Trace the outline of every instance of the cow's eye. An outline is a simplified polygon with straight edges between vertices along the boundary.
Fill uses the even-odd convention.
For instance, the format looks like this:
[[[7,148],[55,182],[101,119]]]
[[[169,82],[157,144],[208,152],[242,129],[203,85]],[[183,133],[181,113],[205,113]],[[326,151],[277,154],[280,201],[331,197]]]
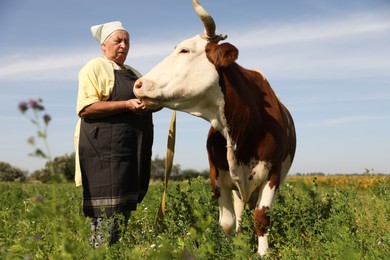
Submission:
[[[185,48],[181,48],[183,49],[180,49],[179,53],[189,53],[190,52],[189,49]]]

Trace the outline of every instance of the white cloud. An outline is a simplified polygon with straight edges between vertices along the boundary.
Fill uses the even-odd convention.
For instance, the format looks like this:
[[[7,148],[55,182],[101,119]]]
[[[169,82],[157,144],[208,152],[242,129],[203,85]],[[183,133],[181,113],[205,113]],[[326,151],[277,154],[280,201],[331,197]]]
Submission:
[[[256,47],[271,46],[281,44],[286,44],[340,38],[346,38],[357,35],[365,35],[369,33],[378,33],[390,30],[390,21],[387,17],[380,14],[366,13],[361,13],[338,19],[313,21],[304,21],[300,23],[290,24],[274,24],[267,26],[264,28],[251,28],[245,32],[241,30],[234,33],[238,43],[243,47]]]
[[[343,78],[358,75],[371,75],[375,77],[387,75],[390,68],[390,54],[388,48],[390,25],[390,20],[379,14],[363,13],[331,20],[308,21],[292,24],[273,24],[264,28],[250,27],[245,31],[232,29],[230,41],[240,48],[240,56],[239,63],[246,67],[259,68],[273,78]],[[0,63],[0,80],[57,80],[73,80],[82,66],[88,60],[99,55],[99,48],[87,46],[88,51],[82,50],[77,51],[40,50],[32,49],[16,55],[4,55]],[[133,45],[128,58],[128,63],[133,64],[144,73],[171,52],[177,38],[166,35],[166,39],[154,39],[153,43],[140,40]],[[370,43],[370,36],[380,39],[376,43],[374,39]]]
[[[89,60],[100,55],[99,49],[95,48],[92,49],[87,47],[90,51],[83,49],[78,51],[70,50],[63,50],[60,52],[56,49],[47,49],[43,52],[48,54],[46,55],[42,55],[43,51],[34,49],[26,50],[26,52],[10,55],[4,55],[0,63],[0,80],[13,80],[46,81],[53,80],[57,81],[62,80],[74,80],[75,76],[84,64]],[[141,60],[156,57],[160,59],[172,51],[173,45],[169,43],[160,43],[158,44],[140,44],[133,46],[127,60]]]
[[[68,79],[67,72],[71,70],[79,69],[86,61],[93,57],[91,53],[86,52],[62,53],[53,53],[57,50],[48,51],[48,56],[43,56],[42,53],[32,50],[31,53],[22,53],[17,55],[7,56],[3,57],[0,66],[0,79],[13,80],[55,80]]]
[[[300,127],[310,127],[308,128],[317,127],[331,127],[341,125],[357,123],[382,120],[388,120],[390,119],[390,115],[381,115],[377,116],[367,115],[354,115],[356,116],[351,116],[341,117],[329,119],[313,122],[304,122],[300,123]]]

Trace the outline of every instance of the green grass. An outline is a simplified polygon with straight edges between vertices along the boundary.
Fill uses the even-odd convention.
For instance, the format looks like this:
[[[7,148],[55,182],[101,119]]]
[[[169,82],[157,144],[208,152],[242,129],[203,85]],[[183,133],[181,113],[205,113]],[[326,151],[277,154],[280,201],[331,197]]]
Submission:
[[[89,236],[89,221],[83,217],[81,206],[82,190],[71,184],[44,184],[0,183],[0,259],[173,259],[184,259],[191,257],[198,259],[257,259],[255,252],[257,245],[252,219],[252,212],[245,210],[242,233],[232,236],[225,236],[218,224],[218,208],[207,180],[196,179],[191,181],[169,183],[165,223],[161,225],[156,224],[156,217],[163,189],[162,182],[151,183],[149,192],[132,216],[126,233],[119,243],[111,247],[103,247],[97,250],[92,250],[87,240]],[[271,252],[267,259],[389,259],[390,249],[390,176],[365,176],[290,177],[281,188],[272,210],[272,226],[270,230],[270,240]]]

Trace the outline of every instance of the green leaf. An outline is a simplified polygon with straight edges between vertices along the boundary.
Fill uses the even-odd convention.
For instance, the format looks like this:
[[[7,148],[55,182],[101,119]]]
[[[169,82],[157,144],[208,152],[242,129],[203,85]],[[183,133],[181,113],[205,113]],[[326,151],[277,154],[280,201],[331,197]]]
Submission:
[[[38,130],[37,133],[37,135],[41,138],[45,139],[46,138],[46,134],[41,131]]]
[[[47,158],[46,154],[40,149],[38,147],[33,154],[29,154],[32,156],[38,157]]]

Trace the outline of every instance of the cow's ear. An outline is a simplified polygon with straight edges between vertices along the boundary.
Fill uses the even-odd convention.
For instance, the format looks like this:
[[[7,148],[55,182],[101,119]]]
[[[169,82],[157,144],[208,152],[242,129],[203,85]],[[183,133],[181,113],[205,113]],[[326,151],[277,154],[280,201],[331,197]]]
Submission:
[[[230,65],[237,60],[238,56],[238,49],[233,45],[229,43],[224,43],[220,45],[219,46],[218,48],[221,53],[222,58],[220,66],[222,67],[226,67]]]
[[[232,64],[238,57],[238,49],[234,46],[232,44],[226,43],[219,45],[215,43],[208,43],[206,47],[206,54],[208,58],[217,68],[220,67],[226,67]]]

